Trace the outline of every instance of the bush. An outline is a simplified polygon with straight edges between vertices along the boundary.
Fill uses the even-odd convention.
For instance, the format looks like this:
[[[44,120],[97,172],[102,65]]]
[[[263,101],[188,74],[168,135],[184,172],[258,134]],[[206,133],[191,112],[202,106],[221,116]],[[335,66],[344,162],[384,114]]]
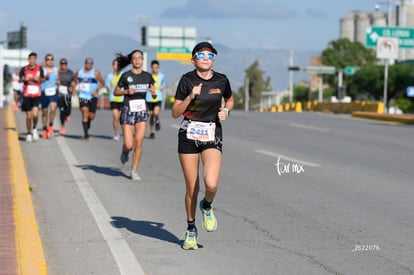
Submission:
[[[403,111],[403,113],[414,113],[414,99],[404,98],[399,98],[397,99],[396,99],[391,102],[391,106],[396,107],[397,107]]]

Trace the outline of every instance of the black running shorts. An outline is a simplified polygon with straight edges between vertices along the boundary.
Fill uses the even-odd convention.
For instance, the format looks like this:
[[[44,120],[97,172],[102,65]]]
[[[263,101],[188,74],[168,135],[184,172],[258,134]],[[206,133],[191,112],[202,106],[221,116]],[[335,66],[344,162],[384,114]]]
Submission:
[[[35,107],[39,108],[40,100],[40,96],[36,97],[25,97],[24,95],[22,103],[21,110],[25,112],[30,111]]]
[[[222,130],[221,123],[217,122],[216,125],[215,136],[215,140],[213,141],[206,142],[189,139],[187,137],[187,129],[179,128],[178,137],[178,153],[183,154],[196,154],[201,152],[207,149],[213,148],[218,150],[222,153]]]
[[[80,109],[84,107],[88,107],[89,111],[89,112],[93,113],[97,113],[96,112],[97,107],[98,99],[97,97],[93,97],[92,99],[87,99],[79,98],[79,105]]]

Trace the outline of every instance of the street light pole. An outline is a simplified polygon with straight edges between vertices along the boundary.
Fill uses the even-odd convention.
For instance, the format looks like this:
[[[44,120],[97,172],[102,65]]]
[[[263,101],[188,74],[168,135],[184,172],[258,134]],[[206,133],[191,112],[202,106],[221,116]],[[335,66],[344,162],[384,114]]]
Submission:
[[[388,58],[386,59],[385,59],[384,78],[384,82],[383,99],[384,109],[384,113],[386,113],[388,112],[387,103],[388,83],[388,74],[390,59]],[[387,20],[387,27],[389,27],[393,24],[391,24],[392,12],[392,0],[388,0],[387,3],[388,7]]]
[[[248,112],[249,110],[249,102],[250,100],[249,95],[249,91],[250,81],[248,76],[246,76],[245,79],[245,103],[244,101],[245,105],[245,112]]]
[[[383,99],[384,109],[384,113],[386,113],[388,112],[387,107],[387,92],[388,80],[388,76],[389,58],[385,59],[384,80],[384,84]]]
[[[387,2],[388,8],[388,12],[387,16],[388,26],[392,26],[391,22],[392,18],[392,0],[388,0],[388,4]]]
[[[148,64],[147,57],[148,55],[147,50],[147,46],[145,45],[141,45],[143,53],[143,70],[146,71],[148,70]],[[139,22],[141,26],[146,28],[149,21],[149,17],[145,16],[139,16]],[[148,43],[148,41],[145,42]],[[145,33],[144,35],[146,35]],[[145,39],[146,41],[146,38]]]
[[[289,103],[292,103],[293,97],[294,88],[293,81],[293,71],[291,70],[289,70]],[[289,65],[290,66],[292,67],[294,62],[293,55],[293,50],[290,50]]]

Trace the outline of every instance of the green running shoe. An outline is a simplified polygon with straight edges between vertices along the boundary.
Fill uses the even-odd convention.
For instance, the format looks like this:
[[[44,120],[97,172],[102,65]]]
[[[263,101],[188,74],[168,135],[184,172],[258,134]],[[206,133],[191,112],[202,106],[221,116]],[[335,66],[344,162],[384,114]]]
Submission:
[[[186,250],[196,250],[198,249],[197,240],[196,240],[198,233],[196,228],[194,231],[192,231],[186,230],[184,243],[183,244],[182,248]]]
[[[201,200],[199,205],[203,216],[203,221],[202,226],[204,230],[208,232],[212,232],[216,230],[217,228],[217,220],[214,215],[213,210],[212,208],[208,210],[203,209],[203,203],[204,199],[202,200]]]

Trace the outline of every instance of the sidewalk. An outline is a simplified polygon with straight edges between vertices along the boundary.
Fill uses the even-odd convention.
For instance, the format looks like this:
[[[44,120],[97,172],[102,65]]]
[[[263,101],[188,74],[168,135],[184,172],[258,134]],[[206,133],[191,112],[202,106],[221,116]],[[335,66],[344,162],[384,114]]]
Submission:
[[[16,246],[15,235],[15,229],[13,213],[13,199],[10,170],[10,164],[8,140],[8,132],[14,130],[8,128],[6,119],[7,109],[0,109],[0,123],[1,127],[0,132],[0,171],[1,169],[0,178],[0,231],[0,265],[1,267],[0,274],[17,274]]]
[[[0,197],[0,217],[1,221],[0,226],[0,265],[1,267],[0,274],[47,274],[47,270],[46,263],[35,216],[29,188],[29,181],[27,176],[19,139],[19,133],[16,125],[15,112],[11,106],[0,110],[0,168],[2,172],[0,175],[0,190],[2,190]]]

